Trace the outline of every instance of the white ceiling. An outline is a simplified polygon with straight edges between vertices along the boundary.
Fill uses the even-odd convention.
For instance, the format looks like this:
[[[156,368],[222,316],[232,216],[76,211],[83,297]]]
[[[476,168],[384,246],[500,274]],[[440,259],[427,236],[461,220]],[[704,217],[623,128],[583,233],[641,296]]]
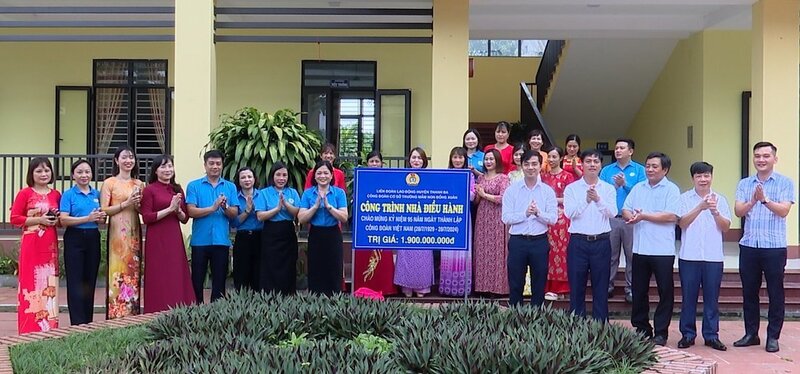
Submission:
[[[476,0],[470,0],[470,38],[475,39],[558,39],[593,38],[684,38],[695,32],[709,28],[732,29],[750,29],[751,11],[754,0]]]

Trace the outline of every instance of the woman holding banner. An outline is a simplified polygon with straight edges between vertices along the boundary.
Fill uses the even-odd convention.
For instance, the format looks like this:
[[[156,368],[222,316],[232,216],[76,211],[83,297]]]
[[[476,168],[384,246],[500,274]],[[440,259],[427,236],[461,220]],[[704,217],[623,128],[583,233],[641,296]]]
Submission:
[[[397,289],[393,283],[394,275],[394,267],[392,250],[357,250],[354,256],[353,287],[353,291],[363,287],[379,292],[383,295],[391,295],[397,293]],[[367,156],[367,166],[371,168],[383,168],[383,162],[381,153],[377,150],[373,150]]]
[[[458,296],[466,296],[472,291],[472,263],[471,244],[467,251],[441,251],[439,291],[441,295]],[[461,147],[454,147],[450,152],[448,169],[468,169],[467,162],[467,150]],[[470,173],[470,201],[474,200],[474,177]]]
[[[417,297],[422,297],[429,293],[434,281],[434,265],[433,252],[429,250],[399,250],[397,253],[397,259],[394,277],[394,283],[402,288],[403,294],[407,297],[411,297],[413,292]],[[407,159],[407,166],[410,168],[426,168],[428,164],[427,156],[424,150],[419,147],[412,149]]]

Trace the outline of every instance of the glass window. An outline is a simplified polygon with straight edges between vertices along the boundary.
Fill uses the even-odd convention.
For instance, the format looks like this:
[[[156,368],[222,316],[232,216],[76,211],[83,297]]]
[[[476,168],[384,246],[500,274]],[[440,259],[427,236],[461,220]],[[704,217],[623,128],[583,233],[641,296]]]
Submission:
[[[93,128],[90,128],[94,153],[112,153],[117,146],[128,145],[134,148],[137,154],[148,155],[169,153],[170,116],[167,109],[170,103],[166,60],[94,60],[94,85],[95,99]]]
[[[521,40],[521,56],[526,57],[540,57],[543,55],[547,42],[547,40]]]
[[[469,56],[489,56],[488,44],[488,40],[469,40]]]
[[[491,56],[508,56],[515,57],[519,56],[519,40],[491,40],[489,44],[490,49],[488,54]]]

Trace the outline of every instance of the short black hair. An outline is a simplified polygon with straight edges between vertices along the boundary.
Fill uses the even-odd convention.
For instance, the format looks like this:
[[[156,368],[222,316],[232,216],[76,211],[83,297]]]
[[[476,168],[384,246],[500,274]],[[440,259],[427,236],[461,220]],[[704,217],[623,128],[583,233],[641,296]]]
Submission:
[[[620,142],[624,142],[627,143],[629,148],[633,150],[634,148],[635,150],[635,143],[632,139],[628,138],[619,138],[615,140],[615,144]]]
[[[758,149],[761,148],[766,147],[770,147],[775,155],[776,153],[777,155],[777,148],[773,143],[765,141],[763,141],[756,143],[753,147],[753,152]]]
[[[472,128],[466,130],[462,137],[462,147],[466,149],[468,148],[463,140],[466,136],[467,135],[471,133],[475,135],[477,139],[477,143],[476,147],[477,151],[482,149],[482,144],[480,134],[476,129]]]
[[[521,158],[521,163],[523,163],[533,157],[536,157],[541,166],[543,160],[541,155],[539,152],[529,149],[527,149],[523,154]]]
[[[152,184],[158,181],[157,173],[157,169],[161,166],[167,163],[172,163],[174,168],[174,160],[173,156],[165,154],[157,156],[154,158],[150,168],[150,173],[148,179],[148,184]],[[170,186],[175,193],[183,193],[182,186],[175,181],[176,175],[174,172],[170,180]]]
[[[701,174],[708,173],[713,174],[713,166],[710,164],[706,162],[702,161],[700,161],[693,163],[690,167],[690,175],[693,176],[697,174]]]
[[[549,155],[549,152],[556,151],[559,155],[560,159],[564,157],[566,153],[565,153],[564,149],[561,148],[557,146],[553,146],[547,152]]]
[[[93,166],[88,160],[84,159],[80,159],[72,163],[70,170],[70,175],[74,174],[77,167],[84,163],[88,165],[92,173],[94,179],[94,168]]]
[[[317,182],[315,176],[319,168],[323,167],[327,167],[331,174],[331,180],[328,186],[335,186],[335,176],[334,169],[331,163],[325,160],[321,160],[316,163],[312,173],[312,186],[317,186]]]
[[[510,127],[511,125],[506,121],[499,121],[496,126],[495,129],[495,131],[500,130],[498,129],[503,128],[508,132],[510,132]]]
[[[581,151],[580,157],[581,161],[585,161],[586,158],[590,156],[596,156],[602,162],[603,158],[603,154],[599,151],[595,149],[589,149],[582,152]]]
[[[652,159],[657,157],[660,161],[662,169],[669,170],[671,166],[671,159],[665,154],[661,152],[651,152],[651,153],[647,155],[646,160]]]
[[[256,173],[252,168],[248,166],[244,166],[237,170],[236,175],[235,173],[234,183],[238,191],[241,191],[242,188],[239,181],[240,175],[242,172],[246,171],[250,171],[253,175],[254,179],[254,183],[253,188],[257,190],[259,186],[258,185],[258,179],[256,175]]]
[[[467,152],[466,148],[457,146],[457,147],[452,148],[448,158],[448,168],[450,169],[455,168],[452,162],[453,156],[458,155],[462,156],[464,159],[464,165],[460,168],[467,169],[468,169],[468,159]]]
[[[288,174],[288,169],[285,164],[281,161],[275,161],[269,171],[269,176],[268,174],[266,184],[269,188],[269,186],[274,186],[275,184],[274,180],[274,176],[277,171],[281,169],[287,169]],[[290,177],[287,181],[287,187],[291,180]],[[312,182],[314,177],[312,173]]]
[[[213,158],[217,158],[221,159],[224,164],[224,156],[222,152],[218,150],[210,150],[206,152],[205,153],[203,157],[204,161],[204,163],[208,161],[209,159]]]
[[[381,153],[378,149],[374,149],[370,152],[369,153],[364,161],[366,162],[375,157],[379,158],[382,162],[383,161],[383,157]]]
[[[35,183],[33,175],[35,169],[42,165],[46,167],[51,171],[51,175],[50,180],[46,183],[51,184],[55,179],[55,172],[49,159],[45,157],[34,157],[30,162],[28,167],[26,179],[26,184],[30,187],[34,187]]]
[[[575,141],[578,145],[580,148],[581,142],[581,138],[576,134],[569,134],[566,138],[565,142],[565,146],[569,141]]]

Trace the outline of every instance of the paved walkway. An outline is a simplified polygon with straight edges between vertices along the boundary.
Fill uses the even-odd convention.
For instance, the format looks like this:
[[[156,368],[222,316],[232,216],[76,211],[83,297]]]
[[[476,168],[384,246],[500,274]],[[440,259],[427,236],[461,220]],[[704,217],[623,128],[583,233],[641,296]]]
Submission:
[[[725,352],[720,352],[704,346],[702,337],[696,338],[696,345],[686,350],[706,358],[710,358],[718,362],[718,373],[800,373],[800,321],[790,321],[785,323],[780,341],[780,353],[766,353],[764,347],[766,328],[766,321],[762,318],[761,333],[762,345],[743,348],[733,348],[732,343],[743,335],[743,323],[739,320],[722,321],[720,325],[720,340],[730,348]],[[16,315],[13,306],[16,302],[16,288],[0,287],[0,336],[8,336],[17,334]],[[677,343],[681,336],[678,330],[678,320],[673,320],[670,327],[670,334],[667,346],[671,348],[677,348]],[[105,301],[105,289],[98,289],[95,295],[95,306],[101,306]],[[69,326],[68,312],[63,311],[60,315],[60,326]],[[61,306],[66,304],[66,290],[61,287],[59,297]],[[624,326],[630,326],[628,320],[621,319],[611,321]],[[106,316],[101,313],[94,316],[95,321],[103,320]],[[698,329],[702,328],[698,320]]]

